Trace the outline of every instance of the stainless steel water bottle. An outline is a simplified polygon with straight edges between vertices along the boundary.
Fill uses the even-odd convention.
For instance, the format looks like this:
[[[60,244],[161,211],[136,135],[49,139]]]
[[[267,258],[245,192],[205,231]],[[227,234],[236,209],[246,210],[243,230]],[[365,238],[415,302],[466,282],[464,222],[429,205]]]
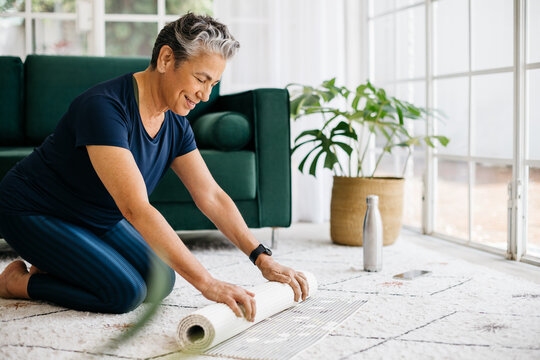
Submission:
[[[366,200],[367,202],[367,208],[363,225],[363,255],[364,271],[380,271],[382,267],[383,232],[381,216],[378,207],[378,196],[374,195],[369,195]]]

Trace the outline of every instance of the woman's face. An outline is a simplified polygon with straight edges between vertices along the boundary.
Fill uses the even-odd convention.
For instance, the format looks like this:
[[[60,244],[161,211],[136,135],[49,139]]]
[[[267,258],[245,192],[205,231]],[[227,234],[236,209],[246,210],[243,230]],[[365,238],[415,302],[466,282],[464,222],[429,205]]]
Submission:
[[[226,65],[226,60],[220,55],[213,53],[202,53],[182,62],[175,70],[174,61],[167,62],[164,69],[163,84],[163,91],[162,95],[167,107],[175,113],[179,115],[186,116],[196,105],[200,101],[208,101],[212,88],[219,82]]]

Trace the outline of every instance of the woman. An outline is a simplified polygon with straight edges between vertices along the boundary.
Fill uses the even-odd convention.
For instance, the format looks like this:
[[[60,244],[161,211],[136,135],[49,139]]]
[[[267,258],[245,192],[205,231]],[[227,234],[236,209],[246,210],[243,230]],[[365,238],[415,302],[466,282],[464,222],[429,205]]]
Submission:
[[[121,313],[133,310],[146,298],[151,263],[157,263],[167,275],[168,295],[173,288],[176,271],[210,300],[227,304],[238,316],[242,316],[241,305],[246,319],[253,321],[256,313],[254,294],[237,286],[217,280],[196,260],[161,214],[149,202],[148,197],[168,166],[173,169],[187,188],[198,207],[237,247],[252,259],[266,279],[290,284],[295,294],[295,302],[308,295],[308,285],[304,275],[276,262],[251,234],[234,203],[214,181],[196,147],[192,131],[185,116],[201,101],[208,101],[213,86],[218,83],[227,62],[236,52],[240,45],[230,34],[226,26],[207,16],[199,16],[189,13],[164,28],[158,36],[153,51],[150,66],[144,71],[119,77],[93,87],[75,99],[53,133],[34,152],[11,169],[0,184],[0,232],[15,251],[32,265],[29,272],[21,259],[10,263],[0,276],[0,297],[36,299],[48,301],[76,310]]]

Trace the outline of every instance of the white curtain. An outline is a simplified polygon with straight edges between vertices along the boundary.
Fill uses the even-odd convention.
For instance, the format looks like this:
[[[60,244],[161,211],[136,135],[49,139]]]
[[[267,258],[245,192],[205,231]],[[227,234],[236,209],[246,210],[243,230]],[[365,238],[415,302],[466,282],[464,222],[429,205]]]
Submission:
[[[365,69],[361,48],[364,31],[362,24],[363,2],[356,0],[214,0],[215,17],[227,25],[241,45],[240,52],[228,65],[222,80],[221,93],[230,93],[263,87],[284,87],[291,82],[309,85],[318,85],[324,80],[336,77],[338,84],[353,86],[364,79]],[[293,221],[322,222],[329,220],[332,174],[329,170],[319,171],[316,178],[310,175],[299,173],[298,166],[302,158],[301,153],[295,153],[292,158],[292,213]],[[291,122],[291,145],[294,140],[303,130],[317,126],[317,119],[307,119],[301,121]]]

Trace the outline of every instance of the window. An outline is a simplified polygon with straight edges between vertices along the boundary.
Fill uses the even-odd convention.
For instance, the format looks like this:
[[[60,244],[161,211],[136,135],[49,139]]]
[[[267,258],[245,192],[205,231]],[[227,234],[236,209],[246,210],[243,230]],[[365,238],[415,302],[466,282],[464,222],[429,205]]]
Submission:
[[[167,23],[176,20],[181,14],[190,11],[200,14],[213,14],[213,0],[130,0],[124,1],[102,0],[0,0],[0,55],[12,55],[24,58],[28,54],[89,55],[126,56],[151,56],[152,47],[159,30]]]
[[[540,264],[540,147],[532,135],[540,132],[540,104],[530,100],[540,97],[540,23],[534,20],[540,18],[540,0],[515,1],[509,0],[428,0],[420,1],[366,0],[368,8],[369,48],[369,73],[373,82],[401,98],[443,111],[447,118],[440,120],[429,118],[430,126],[414,128],[416,133],[433,128],[434,133],[450,137],[450,144],[432,152],[416,148],[407,176],[405,224],[439,236],[489,250]]]
[[[382,86],[389,94],[413,103],[419,106],[425,106],[426,102],[425,60],[426,56],[425,35],[425,6],[423,1],[410,1],[371,1],[369,9],[369,47],[370,59],[369,76],[376,86]],[[405,178],[404,223],[418,229],[422,228],[422,210],[423,176],[426,164],[425,149],[421,147],[415,147],[407,164]],[[393,150],[393,157],[385,157],[379,167],[378,176],[402,176],[407,156],[406,151]],[[411,120],[407,126],[410,133],[416,135],[425,134],[425,123]],[[376,142],[378,146],[383,146],[381,142]],[[374,150],[380,153],[380,148]]]

